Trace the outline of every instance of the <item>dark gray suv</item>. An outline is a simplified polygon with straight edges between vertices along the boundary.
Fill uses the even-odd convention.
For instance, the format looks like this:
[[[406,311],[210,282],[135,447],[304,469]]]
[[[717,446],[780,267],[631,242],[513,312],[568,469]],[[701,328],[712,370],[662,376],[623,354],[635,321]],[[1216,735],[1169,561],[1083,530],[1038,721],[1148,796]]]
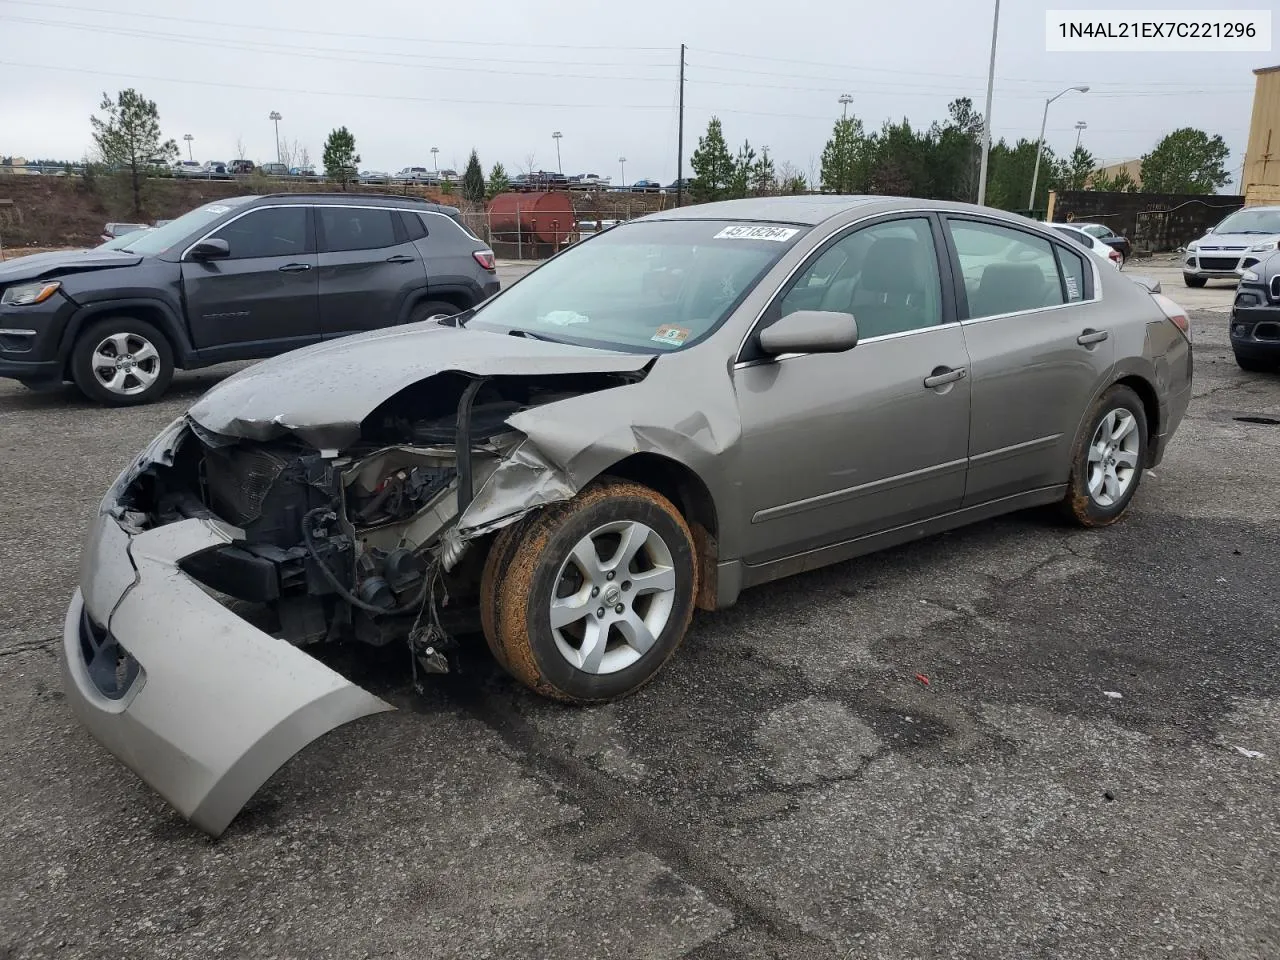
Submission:
[[[234,198],[208,203],[161,227],[132,234],[95,249],[32,255],[0,264],[0,374],[36,387],[71,380],[90,398],[113,407],[151,402],[164,393],[176,368],[193,369],[233,360],[258,359],[354,333],[460,313],[499,291],[494,253],[466,228],[457,209],[401,197],[369,195],[285,194]]]

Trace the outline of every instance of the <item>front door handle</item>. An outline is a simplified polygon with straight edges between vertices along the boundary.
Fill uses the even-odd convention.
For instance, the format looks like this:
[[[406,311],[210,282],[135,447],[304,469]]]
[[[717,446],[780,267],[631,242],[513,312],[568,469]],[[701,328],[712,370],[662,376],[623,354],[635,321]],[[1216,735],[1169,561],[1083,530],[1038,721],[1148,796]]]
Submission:
[[[934,389],[963,379],[967,374],[967,368],[957,368],[937,367],[930,376],[925,378],[923,383],[926,388]]]
[[[1077,343],[1081,345],[1090,345],[1108,340],[1109,332],[1105,330],[1094,330],[1088,327],[1081,335],[1077,337]]]
[[[281,272],[303,272],[311,269],[311,265],[307,263],[291,263],[282,266],[277,269]]]
[[[394,255],[386,258],[386,262],[391,263],[411,263],[415,258],[407,255]]]

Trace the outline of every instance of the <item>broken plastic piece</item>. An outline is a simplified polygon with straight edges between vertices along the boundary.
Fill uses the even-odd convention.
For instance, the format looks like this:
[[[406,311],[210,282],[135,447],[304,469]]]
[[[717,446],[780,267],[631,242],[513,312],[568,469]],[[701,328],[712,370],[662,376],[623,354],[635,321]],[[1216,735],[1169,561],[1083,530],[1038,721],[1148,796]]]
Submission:
[[[930,684],[929,678],[923,674],[917,673],[915,676],[916,679],[925,686],[929,686]]]
[[[1244,748],[1239,746],[1235,746],[1235,750],[1243,756],[1250,759],[1255,759],[1264,758],[1264,754],[1260,752]]]

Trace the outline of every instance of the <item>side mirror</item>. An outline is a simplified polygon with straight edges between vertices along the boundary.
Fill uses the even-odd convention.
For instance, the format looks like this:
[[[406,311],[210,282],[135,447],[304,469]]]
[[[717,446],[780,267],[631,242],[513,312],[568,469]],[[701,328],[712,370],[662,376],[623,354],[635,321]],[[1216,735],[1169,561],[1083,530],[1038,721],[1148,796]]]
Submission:
[[[760,346],[767,355],[775,356],[791,353],[839,353],[853,348],[859,342],[856,319],[848,313],[808,310],[801,310],[787,315],[766,328],[759,335]]]
[[[204,261],[223,259],[230,257],[230,247],[226,240],[209,238],[201,241],[192,248],[189,254],[189,260]]]

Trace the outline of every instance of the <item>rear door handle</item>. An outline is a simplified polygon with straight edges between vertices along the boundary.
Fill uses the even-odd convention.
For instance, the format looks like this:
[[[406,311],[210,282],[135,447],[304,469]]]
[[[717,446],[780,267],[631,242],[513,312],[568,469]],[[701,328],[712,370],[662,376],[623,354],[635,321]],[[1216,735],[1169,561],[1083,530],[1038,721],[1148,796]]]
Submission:
[[[408,263],[413,262],[415,258],[407,255],[394,255],[385,259],[387,263]]]
[[[937,367],[930,376],[924,379],[923,383],[926,388],[935,388],[959,381],[967,375],[967,368],[955,368]]]
[[[1086,329],[1081,335],[1077,337],[1077,343],[1081,345],[1090,345],[1108,340],[1109,332],[1105,330],[1100,330]]]
[[[303,272],[311,269],[311,265],[307,263],[291,263],[282,266],[277,269],[281,272]]]

